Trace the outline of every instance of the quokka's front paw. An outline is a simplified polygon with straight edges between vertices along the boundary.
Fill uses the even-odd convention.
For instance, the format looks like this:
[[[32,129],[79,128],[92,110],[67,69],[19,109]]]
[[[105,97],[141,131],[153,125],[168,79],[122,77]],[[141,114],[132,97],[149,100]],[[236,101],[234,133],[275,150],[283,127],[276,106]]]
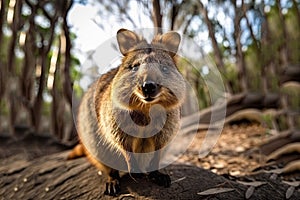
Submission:
[[[168,174],[164,174],[158,171],[152,171],[154,172],[150,172],[148,178],[149,176],[150,180],[157,184],[157,185],[166,187],[170,187],[171,183],[171,179],[169,175]]]
[[[114,179],[114,180],[106,182],[106,189],[104,193],[105,195],[116,196],[117,196],[117,195],[120,191],[120,184],[118,179]]]

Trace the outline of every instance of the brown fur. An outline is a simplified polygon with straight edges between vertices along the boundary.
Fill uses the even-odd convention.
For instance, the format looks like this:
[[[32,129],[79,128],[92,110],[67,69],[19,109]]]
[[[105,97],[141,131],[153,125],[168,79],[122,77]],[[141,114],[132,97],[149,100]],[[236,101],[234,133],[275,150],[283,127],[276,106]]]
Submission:
[[[147,153],[156,151],[164,147],[178,131],[180,112],[179,108],[184,98],[185,92],[185,84],[183,79],[176,66],[174,58],[180,41],[180,36],[174,32],[156,36],[150,44],[132,32],[121,28],[117,36],[120,50],[123,55],[122,64],[117,68],[113,69],[100,77],[88,90],[83,97],[79,110],[77,127],[82,144],[76,147],[69,157],[70,158],[78,157],[84,153],[92,164],[109,175],[106,191],[107,194],[114,195],[118,187],[118,172],[100,161],[99,156],[101,153],[98,148],[100,143],[107,145],[112,152],[116,152],[116,156],[119,155],[123,156],[128,165],[129,172],[132,158],[128,152],[139,153]],[[152,102],[145,102],[141,86],[145,80],[151,80],[159,85],[159,96]],[[150,111],[151,107],[156,104],[161,105],[166,112],[166,123],[162,124],[160,115]],[[142,135],[146,132],[156,131],[156,128],[159,132],[151,137],[141,138],[127,134],[128,130],[133,133]],[[156,121],[155,126],[148,128],[146,127],[152,120]],[[143,128],[139,128],[131,126],[131,121]],[[156,116],[151,118],[151,114]],[[157,173],[154,175],[162,175]]]
[[[72,150],[69,154],[67,158],[68,160],[77,158],[82,157],[86,155],[86,153],[82,144],[77,144]]]

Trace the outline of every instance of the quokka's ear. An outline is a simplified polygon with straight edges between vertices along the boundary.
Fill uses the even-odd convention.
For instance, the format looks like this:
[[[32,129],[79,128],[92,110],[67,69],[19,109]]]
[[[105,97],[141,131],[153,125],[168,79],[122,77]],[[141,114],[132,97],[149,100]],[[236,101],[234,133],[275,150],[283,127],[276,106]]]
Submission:
[[[177,32],[171,31],[166,33],[162,35],[161,34],[159,41],[161,42],[172,57],[176,55],[181,39],[180,35]]]
[[[120,29],[117,33],[117,39],[119,47],[121,53],[125,56],[131,48],[135,46],[141,41],[138,35],[135,33],[126,29]]]

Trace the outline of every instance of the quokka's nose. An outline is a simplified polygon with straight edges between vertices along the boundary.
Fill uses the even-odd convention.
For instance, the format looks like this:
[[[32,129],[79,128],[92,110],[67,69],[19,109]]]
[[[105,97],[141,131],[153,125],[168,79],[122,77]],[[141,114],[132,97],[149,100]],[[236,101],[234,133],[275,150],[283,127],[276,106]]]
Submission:
[[[142,90],[144,95],[147,96],[155,96],[158,91],[158,86],[155,82],[151,81],[145,81],[142,85]]]

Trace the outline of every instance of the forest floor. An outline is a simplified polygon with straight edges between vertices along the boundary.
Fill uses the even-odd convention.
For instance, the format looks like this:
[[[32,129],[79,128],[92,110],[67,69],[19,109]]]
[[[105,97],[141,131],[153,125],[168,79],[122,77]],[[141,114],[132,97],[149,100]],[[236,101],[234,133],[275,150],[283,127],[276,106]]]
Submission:
[[[257,124],[244,123],[225,126],[219,138],[213,138],[217,142],[207,156],[201,158],[199,152],[207,131],[201,131],[197,133],[187,151],[174,163],[165,170],[170,174],[172,181],[171,188],[161,189],[144,180],[138,179],[138,184],[127,175],[122,177],[122,183],[126,188],[117,199],[243,199],[288,199],[300,199],[300,185],[292,185],[300,182],[299,177],[287,177],[271,173],[265,173],[253,174],[253,170],[261,168],[265,164],[266,156],[261,152],[259,147],[272,136],[269,130]],[[30,199],[34,198],[51,199],[90,199],[112,199],[98,192],[104,190],[105,180],[102,176],[94,176],[98,173],[95,168],[88,163],[85,158],[78,159],[71,161],[65,161],[70,148],[58,143],[54,140],[44,137],[29,134],[12,139],[11,137],[0,137],[0,199]],[[230,188],[235,190],[234,194]]]
[[[207,156],[203,157],[199,156],[201,146],[206,135],[206,131],[200,131],[193,140],[193,142],[185,153],[178,161],[180,163],[195,165],[204,169],[207,169],[219,175],[227,174],[233,176],[240,176],[247,175],[260,166],[265,164],[266,156],[259,150],[259,146],[263,144],[271,135],[267,129],[258,124],[248,124],[244,123],[237,125],[225,126],[211,152]]]
[[[216,143],[206,157],[200,157],[200,153],[201,145],[203,145],[203,141],[206,136],[206,131],[201,131],[196,134],[187,150],[176,162],[181,164],[194,165],[201,168],[209,170],[219,175],[227,174],[233,176],[241,176],[249,174],[255,169],[265,164],[266,156],[259,150],[259,146],[263,144],[271,135],[267,129],[258,124],[253,124],[244,123],[237,125],[228,125],[223,128],[219,138],[216,137],[212,138]],[[58,143],[54,140],[44,137],[29,134],[23,136],[19,133],[19,137],[13,139],[9,137],[5,137],[0,140],[0,158],[10,157],[12,155],[20,155],[24,156],[30,160],[41,156],[50,155],[68,149],[68,147]]]

